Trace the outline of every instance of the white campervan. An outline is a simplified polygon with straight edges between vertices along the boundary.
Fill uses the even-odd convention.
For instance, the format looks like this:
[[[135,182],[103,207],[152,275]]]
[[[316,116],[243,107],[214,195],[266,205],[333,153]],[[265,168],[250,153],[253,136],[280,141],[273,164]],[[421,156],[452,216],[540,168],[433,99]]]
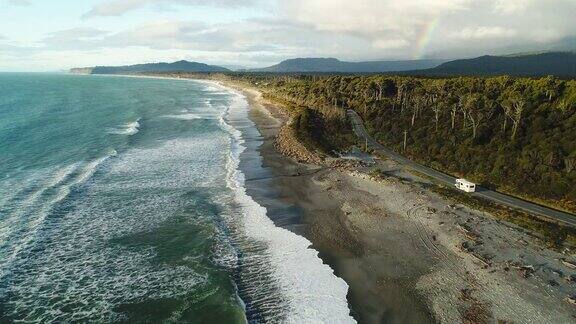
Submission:
[[[465,179],[457,179],[455,185],[455,187],[463,191],[468,192],[475,192],[476,190],[476,184],[473,183]]]

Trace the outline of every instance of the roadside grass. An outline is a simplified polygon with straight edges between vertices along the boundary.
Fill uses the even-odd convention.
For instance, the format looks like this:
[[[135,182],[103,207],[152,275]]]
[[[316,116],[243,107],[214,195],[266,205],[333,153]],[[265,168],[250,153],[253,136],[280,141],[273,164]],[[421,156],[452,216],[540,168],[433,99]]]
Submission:
[[[423,189],[428,190],[447,198],[454,203],[459,204],[487,213],[496,219],[510,223],[524,230],[527,234],[536,238],[546,246],[560,252],[565,248],[576,249],[576,229],[556,223],[550,220],[515,209],[509,208],[480,197],[476,197],[438,183],[433,179],[417,171],[409,170],[409,172],[419,177],[429,180],[431,183],[412,181],[377,169],[371,171],[370,175],[376,179],[385,180],[389,178],[393,178],[397,180],[419,186]]]
[[[576,202],[567,200],[560,200],[542,199],[529,195],[519,193],[507,188],[501,187],[497,188],[497,190],[502,193],[524,200],[540,205],[555,209],[571,214],[576,214]]]

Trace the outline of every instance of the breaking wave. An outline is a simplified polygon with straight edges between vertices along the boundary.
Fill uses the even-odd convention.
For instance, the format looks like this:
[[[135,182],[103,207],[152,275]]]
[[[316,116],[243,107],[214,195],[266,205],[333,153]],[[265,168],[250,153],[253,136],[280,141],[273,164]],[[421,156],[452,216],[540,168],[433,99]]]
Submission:
[[[86,183],[94,174],[100,165],[112,156],[106,156],[87,163],[78,163],[58,169],[46,182],[36,188],[27,189],[32,192],[20,201],[13,202],[12,211],[4,221],[0,233],[0,254],[4,255],[0,262],[0,282],[10,269],[14,267],[13,263],[27,257],[20,254],[27,251],[30,245],[36,240],[43,228],[47,226],[47,220],[57,207],[70,195],[73,190]]]
[[[137,120],[126,124],[120,127],[116,128],[112,128],[108,130],[109,135],[110,134],[119,135],[126,135],[131,136],[137,134],[140,130],[141,125],[140,124],[140,119]]]
[[[318,322],[327,323],[349,323],[354,321],[350,315],[346,297],[348,290],[348,285],[334,274],[333,270],[320,259],[317,252],[309,247],[313,244],[306,239],[287,230],[276,226],[267,215],[267,210],[251,198],[246,191],[244,174],[239,168],[240,156],[245,149],[242,132],[230,125],[225,118],[230,114],[243,114],[247,118],[247,102],[241,94],[234,92],[234,98],[228,109],[220,119],[221,127],[231,135],[231,150],[229,154],[227,165],[227,185],[234,193],[234,198],[239,205],[245,234],[250,238],[264,243],[268,260],[273,268],[271,275],[278,286],[288,305],[287,309],[282,311],[282,321],[292,323]]]

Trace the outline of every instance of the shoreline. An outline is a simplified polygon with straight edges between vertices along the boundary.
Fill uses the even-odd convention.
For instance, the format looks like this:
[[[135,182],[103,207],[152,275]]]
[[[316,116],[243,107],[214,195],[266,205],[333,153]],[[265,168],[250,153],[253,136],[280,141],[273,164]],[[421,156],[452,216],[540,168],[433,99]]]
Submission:
[[[320,166],[298,163],[278,152],[275,143],[276,135],[289,118],[280,107],[264,103],[259,92],[253,89],[241,88],[234,84],[223,84],[232,87],[246,95],[250,105],[250,117],[257,126],[264,139],[260,151],[265,166],[271,169],[275,177],[270,185],[276,190],[280,192],[281,200],[288,204],[293,205],[298,209],[299,219],[288,224],[277,223],[277,225],[289,229],[311,241],[311,248],[317,250],[324,262],[333,268],[337,276],[343,278],[349,285],[348,298],[352,314],[359,322],[379,322],[383,317],[392,322],[416,322],[421,323],[432,322],[432,317],[414,290],[409,287],[410,279],[400,283],[391,283],[383,289],[373,289],[366,284],[379,282],[379,274],[370,270],[381,261],[373,262],[370,257],[362,257],[364,244],[356,238],[352,228],[344,220],[344,214],[338,205],[331,203],[331,198],[323,194],[324,189],[316,184],[316,177],[330,175],[334,170]],[[423,261],[419,266],[411,265],[403,271],[421,274],[426,272],[427,262]],[[341,215],[336,219],[330,217],[333,213]],[[386,315],[391,309],[394,315]],[[392,264],[387,268],[395,268]],[[387,306],[379,310],[383,305]]]
[[[348,285],[348,305],[354,318],[362,323],[449,322],[481,323],[492,322],[572,322],[576,317],[575,297],[576,257],[571,250],[557,251],[544,247],[540,240],[519,227],[440,195],[429,189],[430,182],[389,160],[377,160],[377,167],[382,173],[378,176],[371,176],[374,169],[355,165],[331,167],[301,163],[301,157],[289,158],[278,150],[291,154],[303,147],[280,130],[291,119],[282,108],[264,101],[259,90],[229,81],[202,79],[197,81],[211,82],[241,92],[249,104],[248,115],[262,136],[262,144],[257,150],[261,156],[263,167],[269,169],[272,175],[265,183],[247,183],[246,190],[255,201],[268,209],[268,216],[276,226],[289,230],[309,240],[321,259]],[[267,207],[270,200],[281,201],[289,211],[283,215],[281,210]],[[278,192],[270,199],[265,195],[268,191]],[[188,80],[184,78],[167,78],[162,79]],[[279,148],[278,142],[286,146]]]
[[[265,247],[266,261],[260,261],[255,263],[269,262],[269,268],[262,268],[261,271],[270,271],[270,283],[274,285],[279,293],[278,298],[285,299],[284,302],[269,300],[269,296],[261,295],[252,296],[255,292],[250,293],[250,297],[255,297],[250,306],[257,319],[272,320],[283,314],[284,320],[290,322],[304,322],[315,321],[345,323],[351,322],[346,295],[348,287],[344,280],[335,275],[332,269],[322,261],[316,250],[308,248],[311,243],[293,228],[287,228],[291,224],[295,224],[292,210],[283,210],[284,206],[270,193],[268,184],[261,182],[266,180],[267,169],[258,162],[261,158],[259,151],[262,139],[255,124],[249,116],[252,111],[246,97],[235,89],[217,82],[208,81],[211,85],[231,93],[236,98],[221,119],[232,136],[234,143],[228,166],[228,187],[234,192],[236,202],[240,208],[241,213],[235,216],[242,221],[246,237]],[[279,313],[270,313],[270,309],[277,309]],[[261,279],[257,274],[254,279],[258,283]]]
[[[254,130],[260,133],[261,139],[255,138],[259,135],[246,133],[246,123],[237,116],[231,119],[230,108],[223,116],[223,122],[234,129],[231,134],[240,151],[237,157],[232,157],[237,167],[228,180],[233,179],[231,188],[235,195],[243,215],[252,224],[259,223],[264,226],[264,232],[259,232],[255,227],[247,236],[277,248],[270,249],[270,266],[274,267],[275,271],[278,296],[286,294],[287,301],[279,307],[286,307],[285,319],[291,322],[304,322],[314,320],[325,322],[347,323],[353,321],[349,314],[350,308],[344,293],[349,289],[347,283],[335,273],[333,268],[326,264],[319,253],[305,235],[304,225],[300,221],[293,205],[287,202],[281,197],[269,194],[272,183],[261,183],[262,179],[250,179],[253,170],[256,176],[262,175],[262,171],[275,171],[279,165],[284,165],[285,159],[282,155],[278,165],[268,168],[262,165],[254,168],[249,164],[256,162],[252,155],[256,154],[266,159],[262,151],[275,152],[271,137],[262,129],[264,120],[273,121],[269,128],[274,131],[283,124],[283,120],[267,108],[255,109],[260,99],[253,100],[259,93],[217,80],[141,75],[112,75],[116,77],[121,77],[196,82],[219,88],[245,99],[247,104],[246,111],[247,119],[254,124]],[[278,315],[268,314],[271,310],[258,310],[261,305],[253,304],[245,315],[260,318]],[[295,167],[281,176],[288,178],[300,173],[303,168]],[[271,296],[258,296],[260,302],[266,303]],[[275,181],[279,175],[273,173],[268,180]],[[304,265],[306,269],[293,268]],[[272,145],[261,151],[260,146],[266,147]],[[262,118],[255,117],[259,112]],[[250,147],[257,143],[259,147]],[[246,303],[239,294],[242,303]]]
[[[516,226],[497,220],[484,212],[461,205],[456,205],[449,199],[425,189],[426,180],[413,175],[391,161],[379,161],[379,165],[391,175],[385,179],[373,179],[361,168],[337,168],[303,164],[281,154],[274,145],[280,129],[289,119],[282,109],[263,100],[258,90],[233,83],[219,81],[224,85],[240,91],[248,98],[251,118],[263,135],[263,143],[260,149],[264,165],[272,169],[275,176],[271,184],[280,194],[282,200],[297,207],[301,215],[299,224],[280,225],[306,237],[320,253],[320,257],[349,285],[348,298],[353,317],[361,323],[450,322],[482,323],[501,320],[518,322],[533,321],[563,322],[574,320],[575,308],[566,301],[573,289],[571,278],[576,278],[576,271],[559,261],[571,256],[540,247],[540,242]]]

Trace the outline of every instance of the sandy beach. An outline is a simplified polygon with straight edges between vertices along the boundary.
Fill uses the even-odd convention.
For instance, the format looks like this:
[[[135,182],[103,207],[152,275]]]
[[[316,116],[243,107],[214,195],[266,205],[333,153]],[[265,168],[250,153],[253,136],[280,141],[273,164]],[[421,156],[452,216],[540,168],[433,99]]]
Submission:
[[[425,188],[429,181],[410,173],[390,160],[378,160],[376,166],[366,167],[333,162],[306,163],[311,152],[301,152],[303,148],[293,141],[282,126],[289,122],[289,117],[281,108],[265,101],[256,89],[240,88],[249,100],[251,107],[250,117],[257,125],[264,139],[260,152],[266,167],[271,168],[275,176],[271,184],[285,203],[296,207],[300,217],[282,225],[308,238],[321,256],[349,286],[348,298],[353,315],[360,323],[457,323],[515,322],[520,323],[568,323],[576,320],[576,307],[572,304],[575,291],[576,273],[573,250],[557,251],[543,247],[542,242],[514,225],[500,221],[483,212],[458,204]],[[388,176],[375,178],[368,174],[376,167]]]

